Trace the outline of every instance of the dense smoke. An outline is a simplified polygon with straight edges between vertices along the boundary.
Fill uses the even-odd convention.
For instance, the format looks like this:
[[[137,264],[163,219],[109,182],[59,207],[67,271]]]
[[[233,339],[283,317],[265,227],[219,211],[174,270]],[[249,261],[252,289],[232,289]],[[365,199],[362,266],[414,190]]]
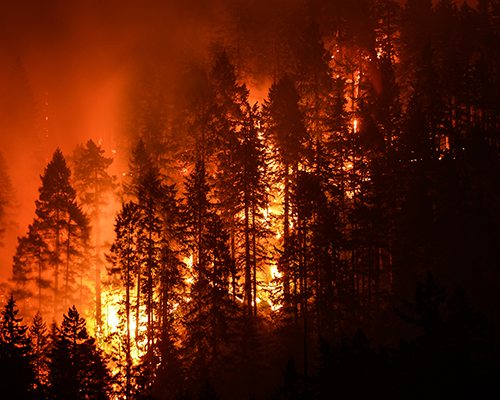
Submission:
[[[11,209],[13,226],[5,236],[0,269],[0,278],[3,282],[10,274],[12,258],[16,237],[23,234],[32,219],[37,190],[40,185],[39,176],[56,148],[60,147],[64,154],[70,154],[76,145],[90,139],[101,143],[108,153],[112,150],[120,103],[124,90],[144,64],[151,63],[161,65],[162,79],[171,85],[175,83],[180,68],[187,62],[203,62],[206,45],[210,39],[210,23],[220,7],[213,2],[195,0],[182,2],[151,1],[146,3],[113,1],[103,2],[29,1],[3,2],[0,14],[0,89],[2,96],[1,129],[2,152],[7,164],[9,176],[14,185],[16,206]]]

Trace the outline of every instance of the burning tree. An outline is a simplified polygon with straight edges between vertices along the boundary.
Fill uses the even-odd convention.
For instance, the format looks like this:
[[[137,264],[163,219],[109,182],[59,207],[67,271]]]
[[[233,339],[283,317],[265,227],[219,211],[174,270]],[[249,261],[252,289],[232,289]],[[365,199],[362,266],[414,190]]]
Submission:
[[[269,92],[269,96],[264,105],[264,128],[267,139],[270,145],[275,169],[274,174],[275,181],[281,189],[279,195],[283,200],[282,226],[283,248],[283,255],[280,261],[280,270],[283,274],[284,302],[285,308],[289,308],[291,293],[294,289],[290,274],[288,258],[290,257],[290,228],[292,224],[291,193],[292,184],[299,172],[299,167],[303,162],[306,149],[307,133],[304,123],[303,116],[299,108],[300,97],[296,90],[293,81],[286,75],[272,86]]]
[[[121,210],[116,217],[115,226],[115,232],[116,238],[111,248],[108,260],[113,264],[108,269],[108,273],[112,275],[118,275],[125,290],[125,299],[121,301],[125,309],[121,314],[125,320],[125,332],[124,345],[125,351],[125,392],[127,400],[130,396],[132,375],[132,344],[131,337],[132,321],[131,319],[132,291],[134,287],[134,277],[138,276],[139,266],[139,246],[138,241],[139,237],[137,230],[139,229],[140,213],[138,206],[132,202],[123,205]],[[136,319],[135,323],[137,328],[135,336],[137,341],[139,321]]]
[[[207,181],[203,160],[199,159],[191,175],[186,180],[185,203],[183,209],[183,217],[186,248],[192,260],[192,281],[190,293],[191,300],[186,304],[186,314],[185,321],[188,337],[185,346],[186,350],[191,354],[191,370],[195,375],[207,373],[207,369],[217,369],[222,367],[222,360],[228,344],[231,327],[229,320],[234,317],[235,308],[230,298],[229,287],[229,281],[233,264],[228,246],[229,236],[223,227],[221,219],[214,211],[214,205],[211,201],[211,188]]]

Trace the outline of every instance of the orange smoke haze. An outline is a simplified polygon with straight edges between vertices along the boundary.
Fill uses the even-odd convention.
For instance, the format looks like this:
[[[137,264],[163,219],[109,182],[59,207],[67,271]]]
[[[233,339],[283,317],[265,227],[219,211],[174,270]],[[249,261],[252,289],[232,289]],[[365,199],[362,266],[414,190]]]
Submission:
[[[145,61],[161,64],[166,76],[160,77],[167,85],[174,85],[178,71],[187,60],[185,56],[202,57],[207,37],[206,22],[210,20],[215,8],[213,2],[194,0],[182,2],[167,1],[127,2],[113,0],[104,2],[97,1],[33,0],[22,0],[15,2],[2,2],[0,10],[0,93],[4,99],[1,104],[9,105],[13,74],[17,64],[22,64],[35,105],[36,131],[19,126],[9,129],[0,128],[1,148],[16,195],[17,204],[12,213],[13,226],[6,232],[0,256],[0,282],[5,282],[11,275],[12,257],[15,249],[17,236],[24,235],[34,216],[34,201],[38,197],[39,177],[56,148],[60,147],[64,155],[70,155],[77,144],[92,139],[106,150],[106,155],[115,157],[113,173],[118,175],[118,165],[125,166],[127,161],[119,159],[120,154],[112,154],[122,97],[127,84],[132,81],[136,72]]]

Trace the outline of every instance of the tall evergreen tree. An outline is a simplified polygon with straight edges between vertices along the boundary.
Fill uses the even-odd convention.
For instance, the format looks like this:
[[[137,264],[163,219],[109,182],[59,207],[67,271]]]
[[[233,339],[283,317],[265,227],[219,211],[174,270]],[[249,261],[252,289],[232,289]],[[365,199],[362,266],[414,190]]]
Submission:
[[[110,275],[119,275],[121,284],[125,289],[125,298],[123,301],[125,312],[120,314],[125,318],[125,336],[124,340],[125,354],[125,375],[124,390],[126,398],[130,398],[132,386],[132,359],[131,354],[132,348],[131,333],[131,325],[132,319],[131,312],[134,283],[135,278],[140,272],[139,236],[137,231],[141,220],[140,210],[136,203],[131,202],[123,205],[121,210],[116,217],[115,226],[115,239],[111,247],[108,259],[113,265],[107,270]],[[137,331],[139,328],[139,322],[136,318],[136,323]],[[138,340],[136,330],[136,344]]]
[[[76,193],[70,182],[70,171],[66,164],[65,159],[61,151],[57,149],[41,177],[42,185],[39,189],[39,198],[36,202],[36,216],[35,223],[39,228],[41,234],[48,246],[51,254],[50,264],[53,270],[54,280],[53,288],[54,293],[53,305],[55,318],[62,304],[67,304],[71,302],[70,296],[74,293],[75,285],[75,276],[78,271],[77,266],[83,263],[88,244],[90,230],[87,218],[78,204],[76,198]],[[64,292],[61,298],[59,278],[61,273],[64,273]]]
[[[231,244],[230,245],[232,259],[236,260],[237,208],[238,199],[237,188],[230,183],[235,181],[238,168],[238,157],[242,155],[238,151],[241,141],[240,134],[243,128],[245,114],[248,107],[248,91],[245,85],[238,83],[235,67],[230,60],[226,51],[222,51],[218,56],[209,76],[210,82],[213,88],[217,112],[215,122],[214,150],[216,159],[216,167],[215,192],[220,204],[220,214],[230,235]]]
[[[2,317],[0,321],[0,388],[2,395],[10,398],[29,399],[35,384],[35,376],[32,365],[31,346],[30,339],[27,332],[28,328],[17,315],[19,311],[16,306],[13,296],[11,295],[2,312]]]
[[[275,167],[276,183],[282,186],[278,194],[283,202],[283,222],[282,233],[284,248],[280,266],[283,276],[284,301],[286,308],[290,305],[291,281],[290,273],[288,264],[290,236],[290,228],[292,221],[291,198],[290,198],[292,183],[299,171],[299,165],[303,165],[306,161],[306,154],[307,133],[304,123],[303,115],[299,107],[300,97],[296,90],[295,83],[286,75],[271,87],[268,98],[264,105],[264,125],[265,133],[273,151],[272,155]]]
[[[160,202],[163,196],[163,189],[158,172],[151,168],[146,174],[140,183],[138,197],[138,202],[141,212],[141,216],[142,234],[139,239],[139,250],[142,256],[142,271],[145,280],[143,289],[146,303],[147,329],[147,354],[149,358],[153,357],[155,313],[156,304],[155,297],[155,293],[160,273],[161,255],[161,233],[162,228],[161,221],[159,214]]]
[[[102,351],[96,345],[95,340],[88,335],[85,321],[79,314],[75,307],[71,307],[64,317],[60,328],[56,330],[54,341],[50,354],[49,374],[50,388],[50,397],[54,399],[109,399],[112,391],[112,378]]]
[[[51,345],[49,336],[45,322],[43,321],[41,313],[37,312],[34,317],[31,325],[29,329],[29,335],[31,342],[31,349],[32,363],[35,374],[35,397],[40,399],[47,398],[48,382],[48,364],[49,360],[48,357]]]
[[[95,284],[96,300],[96,325],[99,329],[101,325],[101,268],[102,264],[101,255],[101,223],[103,211],[103,207],[107,205],[109,198],[116,186],[115,182],[116,176],[110,176],[107,170],[113,161],[113,159],[104,157],[104,151],[99,144],[99,147],[90,139],[85,146],[79,144],[74,151],[72,159],[73,167],[73,171],[72,182],[74,186],[81,204],[87,213],[93,224],[94,244],[95,248],[94,261],[96,268]]]
[[[133,148],[129,163],[129,171],[126,175],[127,181],[122,183],[123,189],[123,194],[130,197],[132,199],[136,200],[139,194],[139,187],[146,174],[155,166],[155,164],[143,140],[140,138]]]
[[[43,289],[48,289],[51,284],[51,280],[47,279],[46,272],[49,267],[49,263],[51,255],[47,244],[42,236],[39,228],[39,224],[36,223],[28,227],[28,234],[18,239],[18,245],[13,260],[13,271],[11,280],[15,283],[15,291],[17,298],[22,300],[24,305],[23,310],[23,314],[28,314],[32,311],[26,301],[34,297],[37,297],[37,310],[42,313],[42,306],[46,304],[47,294],[43,294]],[[34,280],[38,294],[33,290],[31,284]]]
[[[233,304],[230,300],[229,285],[230,271],[234,266],[228,247],[228,234],[224,229],[220,218],[215,212],[210,199],[210,187],[206,181],[206,174],[203,161],[199,160],[192,174],[186,179],[185,190],[185,201],[183,213],[183,221],[185,233],[185,243],[188,255],[192,260],[192,270],[187,273],[192,274],[191,295],[191,300],[187,305],[185,320],[188,333],[186,348],[190,355],[190,377],[207,377],[210,372],[220,371],[224,365],[222,361],[229,342],[230,316],[234,315]]]

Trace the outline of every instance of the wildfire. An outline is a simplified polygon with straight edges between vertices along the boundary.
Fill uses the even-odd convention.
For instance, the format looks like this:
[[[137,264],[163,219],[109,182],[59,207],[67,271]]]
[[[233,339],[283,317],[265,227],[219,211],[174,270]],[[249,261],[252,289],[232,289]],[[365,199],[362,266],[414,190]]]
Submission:
[[[119,311],[123,306],[123,293],[113,291],[109,289],[102,292],[105,306],[103,316],[102,327],[96,335],[102,343],[104,350],[108,353],[118,352],[123,355],[121,349],[126,339],[126,325],[125,316]],[[139,315],[139,321],[137,321],[136,314],[131,308],[130,318],[131,359],[134,364],[138,363],[140,359],[145,353],[147,316],[143,311],[141,306],[141,311]],[[132,298],[132,304],[135,304],[135,298]]]
[[[270,268],[269,273],[271,278],[267,284],[262,284],[260,294],[259,296],[261,301],[263,301],[267,303],[272,311],[278,311],[282,306],[282,304],[279,304],[276,300],[281,297],[283,290],[279,280],[282,276],[277,267],[274,263]]]

